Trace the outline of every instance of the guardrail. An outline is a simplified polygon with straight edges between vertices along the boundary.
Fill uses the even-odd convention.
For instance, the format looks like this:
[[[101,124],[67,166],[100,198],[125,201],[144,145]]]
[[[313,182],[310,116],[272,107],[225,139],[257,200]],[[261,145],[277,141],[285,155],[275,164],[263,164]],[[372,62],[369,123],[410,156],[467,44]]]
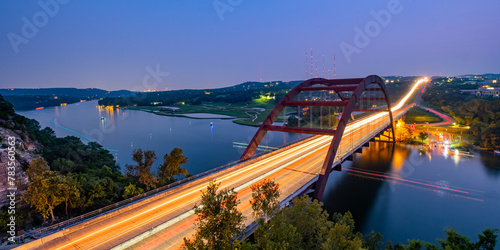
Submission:
[[[136,196],[127,199],[87,213],[61,222],[53,225],[35,230],[34,233],[38,235],[48,232],[53,231],[61,230],[68,226],[72,226],[98,216],[105,214],[114,210],[134,203],[140,201],[169,190],[173,188],[206,176],[226,169],[241,163],[238,161],[234,161],[210,170],[188,177],[162,187],[157,188]],[[268,150],[255,154],[253,158],[246,161],[252,160],[266,154],[289,146],[311,137],[313,136],[305,136],[305,137],[295,140],[275,148]]]

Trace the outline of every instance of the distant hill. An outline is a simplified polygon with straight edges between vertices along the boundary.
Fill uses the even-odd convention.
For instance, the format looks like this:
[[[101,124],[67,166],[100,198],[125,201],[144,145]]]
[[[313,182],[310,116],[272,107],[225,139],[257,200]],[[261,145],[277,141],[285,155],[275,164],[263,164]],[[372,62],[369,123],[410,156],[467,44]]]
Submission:
[[[278,81],[270,82],[247,82],[228,87],[212,89],[190,89],[166,91],[152,92],[141,93],[137,95],[125,97],[106,97],[99,101],[99,105],[140,106],[153,106],[158,104],[165,105],[171,105],[177,103],[186,103],[194,105],[198,105],[205,102],[243,103],[248,102],[264,93],[273,96],[277,96],[278,101],[287,91],[295,86],[302,81],[292,81],[288,82]]]
[[[115,98],[120,97],[126,97],[134,95],[136,93],[128,90],[109,91],[101,89],[91,88],[84,89],[70,88],[40,88],[36,89],[0,89],[0,95],[4,96],[5,100],[6,100],[13,104],[16,110],[28,110],[35,109],[39,107],[44,107],[57,106],[63,103],[71,104],[83,100],[90,100],[99,99],[107,97]]]
[[[25,88],[19,89],[0,89],[0,94],[4,96],[19,96],[32,95],[55,96],[66,96],[82,98],[97,98],[110,97],[129,96],[135,93],[127,90],[109,91],[101,89],[93,88],[82,89],[74,88],[35,88],[31,89]]]
[[[488,73],[484,74],[470,74],[460,75],[460,77],[472,76],[483,77],[487,78],[488,79],[498,79],[500,78],[500,74]]]

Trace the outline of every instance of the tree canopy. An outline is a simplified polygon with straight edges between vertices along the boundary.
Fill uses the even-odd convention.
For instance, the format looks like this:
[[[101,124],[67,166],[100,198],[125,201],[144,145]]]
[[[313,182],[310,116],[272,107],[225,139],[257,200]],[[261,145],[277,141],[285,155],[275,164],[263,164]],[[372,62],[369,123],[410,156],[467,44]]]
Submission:
[[[201,200],[201,204],[195,206],[194,209],[198,219],[196,232],[193,236],[193,240],[184,239],[186,249],[231,249],[234,243],[234,237],[239,235],[244,227],[242,223],[244,218],[239,210],[237,210],[237,206],[240,202],[237,199],[237,195],[234,189],[227,189],[218,191],[221,184],[213,180],[209,184],[206,190],[202,191]]]

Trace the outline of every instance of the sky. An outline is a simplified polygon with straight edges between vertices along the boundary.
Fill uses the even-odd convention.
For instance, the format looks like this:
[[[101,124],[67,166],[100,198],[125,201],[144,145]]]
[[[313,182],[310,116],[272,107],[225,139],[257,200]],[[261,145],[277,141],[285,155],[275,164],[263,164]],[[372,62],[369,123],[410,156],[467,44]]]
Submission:
[[[312,77],[333,78],[334,54],[336,61],[336,78],[364,77],[373,74],[382,76],[401,75],[450,76],[464,74],[500,73],[500,14],[500,1],[494,0],[473,1],[467,0],[362,0],[356,1],[306,0],[212,0],[128,1],[110,0],[106,1],[48,0],[32,1],[2,0],[0,6],[0,88],[36,88],[59,87],[98,88],[110,90],[189,89],[226,87],[248,81],[279,81],[302,80]],[[313,55],[313,74],[311,75],[311,48]]]

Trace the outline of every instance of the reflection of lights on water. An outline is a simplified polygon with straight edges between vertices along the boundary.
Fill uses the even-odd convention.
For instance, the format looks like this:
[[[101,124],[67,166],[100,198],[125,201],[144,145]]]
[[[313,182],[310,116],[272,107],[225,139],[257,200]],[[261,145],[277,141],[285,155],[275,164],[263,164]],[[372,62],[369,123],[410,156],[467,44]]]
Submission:
[[[449,187],[449,185],[448,181],[444,180],[441,180],[437,182],[438,186],[442,187],[446,189],[450,188]],[[441,197],[442,197],[446,194],[443,190],[437,189],[436,192],[437,190],[437,195]]]
[[[445,158],[446,159],[448,158],[449,154],[449,152],[448,145],[442,145],[444,146],[443,151],[443,155]]]
[[[401,154],[397,154],[397,153],[393,155],[393,162],[394,170],[396,170],[396,172],[399,172],[401,169],[405,161],[405,156]]]
[[[456,148],[454,154],[453,159],[455,164],[457,167],[460,160],[460,157],[459,152]]]

